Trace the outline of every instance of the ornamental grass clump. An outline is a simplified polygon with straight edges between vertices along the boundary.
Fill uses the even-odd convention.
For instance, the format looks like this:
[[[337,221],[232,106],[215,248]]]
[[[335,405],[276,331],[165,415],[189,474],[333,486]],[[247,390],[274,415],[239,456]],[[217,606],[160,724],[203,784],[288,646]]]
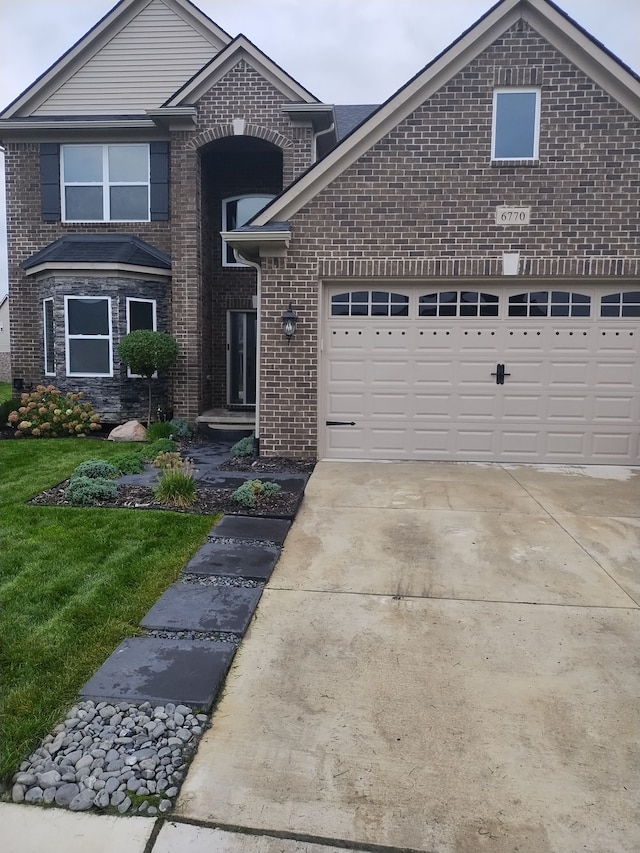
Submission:
[[[167,439],[171,438],[173,431],[170,422],[162,422],[158,421],[150,424],[147,428],[147,440],[152,442],[161,439]]]
[[[160,438],[143,448],[141,452],[144,458],[148,461],[153,461],[159,454],[173,452],[177,450],[177,445],[173,440],[166,438]]]
[[[34,391],[23,393],[20,399],[20,406],[9,413],[8,423],[15,428],[15,437],[31,436],[48,438],[73,436],[82,437],[101,430],[99,415],[94,412],[90,403],[82,401],[83,396],[81,392],[63,394],[53,386],[38,385]]]
[[[163,467],[158,484],[154,490],[154,497],[163,503],[183,508],[192,506],[198,498],[194,476],[194,466],[191,460],[181,460],[180,467]]]
[[[247,508],[255,508],[257,502],[259,498],[268,498],[273,497],[281,491],[281,487],[277,483],[268,481],[264,482],[260,480],[248,480],[232,493],[232,498]]]

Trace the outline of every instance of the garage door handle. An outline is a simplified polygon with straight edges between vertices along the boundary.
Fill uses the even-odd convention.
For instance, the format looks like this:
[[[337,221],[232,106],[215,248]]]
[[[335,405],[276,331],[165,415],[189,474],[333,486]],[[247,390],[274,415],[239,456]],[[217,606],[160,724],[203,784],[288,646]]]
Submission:
[[[505,376],[510,376],[510,373],[505,373],[505,365],[498,363],[496,367],[496,372],[491,373],[491,375],[496,377],[496,384],[503,385]]]
[[[357,422],[349,421],[351,422],[341,421],[326,421],[326,425],[329,426],[355,426]]]

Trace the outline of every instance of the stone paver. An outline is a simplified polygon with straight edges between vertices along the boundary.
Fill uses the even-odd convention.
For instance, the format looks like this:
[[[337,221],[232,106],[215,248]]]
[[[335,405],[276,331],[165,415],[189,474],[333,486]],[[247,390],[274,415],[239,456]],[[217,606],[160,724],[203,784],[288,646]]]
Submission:
[[[85,698],[114,701],[147,701],[157,705],[169,702],[179,703],[208,710],[211,706],[235,653],[235,646],[230,643],[145,637],[125,638],[103,665],[81,689],[80,695]]]
[[[270,576],[277,561],[280,550],[279,546],[251,544],[250,542],[221,542],[215,539],[205,543],[184,568],[183,572],[188,574],[230,576],[235,576],[253,580],[266,581]]]
[[[226,538],[234,538],[269,541],[279,544],[283,544],[292,523],[287,520],[236,515],[227,515],[211,530],[209,537]]]
[[[175,631],[186,630],[208,632],[229,632],[242,635],[246,629],[258,603],[262,590],[258,588],[215,586],[204,586],[197,584],[177,583],[169,587],[141,621],[141,627],[148,629],[163,629]]]

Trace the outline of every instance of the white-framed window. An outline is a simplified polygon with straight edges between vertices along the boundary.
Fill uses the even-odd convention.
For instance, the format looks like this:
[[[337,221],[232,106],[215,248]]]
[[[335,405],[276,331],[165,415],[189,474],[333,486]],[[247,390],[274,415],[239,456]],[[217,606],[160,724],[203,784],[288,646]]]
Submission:
[[[538,156],[540,113],[540,90],[535,88],[508,87],[495,89],[493,103],[492,141],[491,160],[536,160]]]
[[[76,144],[61,146],[61,190],[62,217],[64,221],[148,221],[150,217],[150,161],[148,144]]]
[[[497,317],[499,313],[499,296],[492,294],[475,291],[440,291],[419,296],[418,313],[420,317]]]
[[[331,316],[381,316],[390,317],[394,316],[407,317],[409,313],[409,297],[399,293],[384,291],[351,291],[333,295],[331,299]]]
[[[602,296],[601,301],[601,317],[606,318],[610,318],[629,317],[636,318],[640,317],[640,291],[628,291],[626,292],[620,292]]]
[[[65,296],[65,324],[66,370],[68,376],[113,376],[112,349],[112,330],[111,301],[110,297],[85,297]]]
[[[586,294],[564,291],[534,291],[517,294],[509,297],[508,312],[508,317],[589,317],[591,313],[591,297]]]
[[[227,198],[222,201],[222,231],[231,231],[244,225],[251,219],[276,196],[272,194],[250,194]],[[222,241],[222,266],[232,266],[237,267],[246,265],[237,262],[232,248]]]
[[[151,299],[147,299],[132,297],[127,297],[126,302],[127,326],[127,333],[138,330],[148,330],[157,331],[156,318],[156,301]],[[133,373],[128,368],[128,374],[129,378],[140,378],[140,375]]]
[[[54,330],[54,315],[53,311],[54,303],[53,298],[48,298],[43,300],[43,340],[44,362],[44,375],[51,376],[55,375],[55,350],[54,345],[55,341]]]

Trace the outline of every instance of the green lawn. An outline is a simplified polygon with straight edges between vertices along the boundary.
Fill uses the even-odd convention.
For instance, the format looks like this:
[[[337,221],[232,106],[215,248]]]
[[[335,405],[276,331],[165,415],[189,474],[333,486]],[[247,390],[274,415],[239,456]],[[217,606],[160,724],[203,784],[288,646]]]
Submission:
[[[25,505],[25,500],[66,478],[81,461],[92,457],[107,458],[132,447],[127,444],[69,438],[0,441],[0,681],[0,780],[5,779],[59,720],[67,706],[73,702],[80,687],[104,661],[122,639],[136,633],[139,621],[203,542],[217,517],[141,510],[41,507]]]
[[[12,399],[12,388],[10,382],[0,382],[0,403],[4,401]]]

